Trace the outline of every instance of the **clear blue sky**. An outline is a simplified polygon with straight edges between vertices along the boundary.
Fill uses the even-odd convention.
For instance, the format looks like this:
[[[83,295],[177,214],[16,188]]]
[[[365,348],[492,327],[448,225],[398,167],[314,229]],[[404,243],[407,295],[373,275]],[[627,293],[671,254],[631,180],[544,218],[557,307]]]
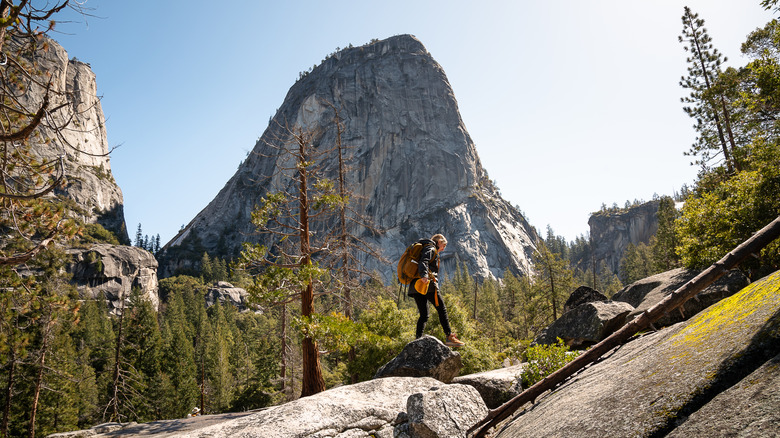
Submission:
[[[670,194],[694,180],[697,170],[683,154],[694,140],[692,121],[681,109],[679,79],[687,73],[683,45],[678,42],[684,4],[704,18],[715,46],[729,58],[728,65],[745,65],[738,48],[748,33],[774,17],[759,6],[759,0],[690,0],[424,1],[313,1],[85,0],[95,17],[61,16],[75,21],[58,25],[54,36],[72,56],[90,64],[97,76],[110,146],[121,145],[111,156],[112,171],[124,194],[125,214],[131,239],[140,222],[144,233],[168,241],[216,196],[258,139],[300,73],[317,64],[336,49],[406,33],[416,35],[445,70],[459,104],[460,112],[486,169],[507,200],[518,207],[542,234],[548,226],[569,240],[588,231],[587,219],[602,206]]]

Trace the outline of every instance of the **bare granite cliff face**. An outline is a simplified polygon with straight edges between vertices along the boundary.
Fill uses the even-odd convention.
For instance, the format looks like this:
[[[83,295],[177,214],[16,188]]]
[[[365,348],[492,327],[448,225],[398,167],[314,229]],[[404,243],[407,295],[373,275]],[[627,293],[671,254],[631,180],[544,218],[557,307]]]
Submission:
[[[117,313],[122,312],[123,306],[122,302],[129,299],[133,288],[137,288],[143,297],[151,303],[155,310],[159,310],[159,302],[157,276],[157,268],[158,264],[154,256],[146,250],[136,247],[105,244],[95,244],[88,248],[71,248],[66,251],[72,257],[67,270],[73,274],[73,281],[76,285],[81,297],[85,299],[106,299],[110,312]]]
[[[55,41],[47,39],[44,47],[38,50],[35,61],[38,68],[51,76],[50,108],[56,108],[66,102],[71,104],[50,113],[51,124],[67,127],[56,134],[45,124],[40,128],[44,137],[56,140],[48,144],[35,145],[35,152],[50,159],[62,158],[65,166],[66,184],[55,192],[75,201],[76,207],[71,211],[86,223],[99,223],[116,234],[120,241],[129,243],[124,217],[122,192],[112,176],[104,116],[97,91],[96,78],[89,65],[75,59],[69,60],[66,51]],[[21,98],[28,107],[38,109],[44,97],[44,90],[33,88]]]
[[[618,273],[621,260],[629,244],[637,245],[641,243],[648,244],[650,240],[656,233],[658,229],[658,221],[657,214],[660,201],[651,201],[616,213],[604,212],[595,213],[589,218],[590,233],[594,246],[595,257],[598,263],[605,262],[614,273]]]
[[[213,256],[233,257],[240,252],[242,240],[258,239],[250,219],[250,212],[274,181],[267,180],[282,163],[269,146],[275,139],[277,123],[316,134],[313,141],[316,148],[329,148],[337,143],[336,111],[343,124],[341,139],[351,171],[347,173],[347,183],[359,208],[376,227],[376,234],[364,229],[353,229],[354,233],[373,245],[391,262],[367,261],[368,269],[379,271],[387,282],[394,277],[394,263],[407,245],[422,237],[443,233],[449,241],[442,268],[445,276],[453,274],[457,260],[464,262],[472,275],[501,277],[506,268],[517,274],[529,273],[536,233],[523,216],[500,196],[482,168],[475,146],[462,121],[453,91],[442,68],[417,39],[409,35],[401,35],[359,47],[345,49],[334,54],[295,83],[269,126],[248,157],[220,192],[165,248],[165,255],[161,263],[161,276],[167,276],[197,264],[204,250]],[[335,152],[321,163],[333,179],[338,163]]]
[[[124,216],[122,192],[112,175],[104,116],[97,91],[96,77],[88,64],[69,58],[67,52],[56,41],[45,39],[36,53],[33,64],[38,71],[52,79],[49,97],[51,110],[46,123],[39,127],[42,135],[30,138],[34,153],[49,160],[61,159],[64,165],[65,183],[53,193],[72,202],[67,203],[68,213],[86,224],[99,224],[113,233],[121,243],[129,243]],[[157,260],[147,251],[128,246],[97,243],[89,246],[82,245],[64,250],[71,256],[67,271],[74,275],[72,279],[83,299],[106,298],[112,311],[120,307],[121,301],[128,298],[133,287],[137,288],[156,308],[159,303],[157,281]],[[25,107],[38,109],[46,94],[43,88],[31,86],[21,98]],[[61,128],[56,133],[52,126]]]

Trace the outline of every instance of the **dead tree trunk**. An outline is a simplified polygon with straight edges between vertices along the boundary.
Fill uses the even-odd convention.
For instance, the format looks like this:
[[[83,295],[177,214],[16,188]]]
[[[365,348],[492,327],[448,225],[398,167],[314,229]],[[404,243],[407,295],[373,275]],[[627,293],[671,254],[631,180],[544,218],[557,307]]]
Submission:
[[[470,429],[469,433],[474,432],[473,438],[484,437],[489,430],[521,408],[527,402],[534,402],[538,396],[555,387],[572,375],[595,361],[614,348],[624,343],[632,336],[648,327],[665,314],[677,308],[718,279],[746,258],[756,253],[780,236],[780,216],[718,261],[656,304],[639,315],[619,330],[600,342],[565,366],[532,386],[501,406],[490,411],[486,417]]]

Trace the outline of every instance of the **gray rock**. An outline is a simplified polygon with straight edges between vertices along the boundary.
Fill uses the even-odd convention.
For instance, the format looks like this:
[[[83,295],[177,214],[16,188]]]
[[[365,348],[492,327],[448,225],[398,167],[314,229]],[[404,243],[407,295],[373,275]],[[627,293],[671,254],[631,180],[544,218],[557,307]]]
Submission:
[[[89,65],[75,59],[69,60],[66,51],[55,41],[47,38],[48,50],[40,50],[35,59],[41,69],[51,75],[50,109],[66,103],[70,104],[66,109],[52,112],[39,128],[44,138],[57,139],[52,142],[31,143],[35,153],[48,159],[56,159],[64,154],[67,179],[64,186],[54,192],[75,201],[77,208],[70,211],[86,223],[99,223],[116,234],[121,242],[129,242],[124,218],[122,193],[112,175],[104,116],[97,91],[96,78]],[[45,88],[32,86],[29,91],[20,95],[21,101],[30,108],[38,108],[45,94]],[[49,120],[56,126],[69,126],[56,135],[49,126]]]
[[[247,306],[247,300],[249,296],[248,292],[244,289],[233,286],[231,283],[221,281],[209,287],[206,296],[206,303],[207,307],[213,306],[218,301],[222,304],[228,304],[233,306],[240,310],[246,310]]]
[[[682,423],[666,436],[669,438],[708,437],[722,436],[735,437],[755,437],[780,436],[780,390],[780,354],[764,364],[734,386],[719,394],[703,407],[686,418],[681,419]]]
[[[89,429],[77,431],[59,433],[47,435],[47,438],[82,438],[100,436],[100,435],[122,430],[122,429],[135,426],[138,423],[129,423],[123,424],[121,423],[112,422],[108,423],[104,423],[96,425]]]
[[[137,247],[102,244],[97,244],[87,248],[70,248],[65,251],[72,257],[67,270],[73,274],[72,280],[75,284],[81,296],[86,299],[106,299],[109,304],[109,309],[115,312],[121,305],[121,301],[126,299],[130,296],[132,288],[139,288],[142,295],[151,302],[156,310],[159,305],[157,274],[157,261],[153,255],[147,251]]]
[[[525,364],[521,364],[508,367],[462,376],[455,377],[452,381],[453,384],[465,384],[473,387],[478,391],[487,407],[493,409],[501,405],[522,392],[521,374],[526,366]]]
[[[665,436],[678,427],[684,427],[677,436],[735,436],[727,433],[734,425],[718,430],[710,423],[715,415],[721,425],[732,419],[746,427],[761,427],[762,433],[737,435],[742,436],[776,436],[780,398],[775,395],[780,372],[776,359],[780,349],[780,271],[763,280],[753,283],[737,294],[710,307],[689,320],[637,338],[613,351],[554,390],[537,399],[535,404],[518,413],[508,425],[495,435],[500,438],[523,436],[634,437]],[[698,434],[697,430],[714,432]]]
[[[408,429],[412,437],[427,438],[434,438],[443,437],[452,438],[467,437],[468,430],[475,424],[487,415],[488,410],[476,389],[467,385],[452,384],[439,388],[432,388],[425,392],[411,395],[407,400]]]
[[[616,301],[595,301],[580,305],[564,314],[541,332],[533,341],[537,344],[553,344],[557,342],[557,338],[561,338],[567,346],[578,349],[587,347],[599,342],[616,331],[626,323],[627,317],[634,309],[630,304]]]
[[[392,437],[392,430],[407,420],[406,412],[407,400],[413,394],[427,392],[430,388],[439,387],[442,383],[430,378],[389,378],[373,380],[352,385],[335,388],[321,393],[230,420],[213,424],[187,432],[187,437],[215,437],[248,436],[268,438],[305,437],[356,437],[367,438],[372,434],[380,433]]]
[[[604,262],[612,272],[618,273],[620,262],[629,244],[637,245],[641,243],[648,244],[651,237],[656,234],[658,227],[657,213],[660,201],[652,201],[617,212],[599,212],[592,214],[588,221],[593,247],[594,256],[599,263]]]
[[[587,286],[580,286],[570,295],[563,307],[563,314],[574,308],[582,304],[597,301],[608,301],[607,297],[598,291]]]
[[[71,438],[85,436],[100,438],[113,437],[192,437],[239,437],[287,438],[292,437],[328,437],[391,438],[403,435],[400,430],[408,430],[406,410],[407,401],[411,395],[428,392],[431,388],[439,388],[444,384],[432,378],[385,378],[335,388],[281,405],[254,411],[200,416],[176,420],[158,421],[140,424],[126,424],[120,429],[113,427],[109,430],[92,429],[62,434],[61,438]],[[464,424],[459,419],[456,424]]]
[[[398,260],[406,247],[421,238],[442,232],[449,240],[447,249],[442,255],[442,278],[454,275],[458,260],[466,265],[470,273],[482,277],[502,277],[507,268],[516,275],[531,273],[536,233],[519,211],[502,198],[482,167],[475,146],[462,121],[453,91],[442,68],[417,39],[409,35],[400,35],[363,46],[345,49],[331,56],[292,86],[271,123],[244,162],[215,198],[165,246],[160,275],[167,276],[188,266],[187,257],[200,257],[205,249],[213,257],[232,258],[238,254],[245,239],[262,239],[251,222],[251,212],[257,201],[269,190],[284,190],[288,187],[273,187],[279,178],[268,178],[279,167],[269,143],[277,142],[277,122],[318,132],[312,142],[323,150],[334,146],[337,136],[334,111],[325,101],[337,104],[343,126],[344,157],[355,171],[347,172],[346,185],[356,191],[351,198],[365,200],[359,208],[375,231],[356,226],[351,231],[380,252],[388,260]],[[378,272],[387,284],[395,279],[395,264],[368,257],[363,268],[368,272]],[[326,174],[335,179],[338,160],[334,153],[320,162]],[[323,236],[326,225],[321,225],[315,237]]]
[[[453,351],[436,338],[429,335],[423,335],[422,337],[407,344],[400,354],[379,369],[373,379],[388,377],[431,377],[445,383],[451,382],[454,377],[458,375],[462,365],[459,353]]]
[[[627,317],[628,321],[659,302],[665,297],[696,276],[699,271],[682,268],[678,268],[640,280],[625,287],[613,296],[613,300],[629,303],[636,308]],[[665,315],[654,324],[657,328],[671,325],[689,318],[702,310],[719,301],[734,294],[749,284],[749,280],[740,270],[731,270],[716,282],[703,290],[692,299],[688,300],[681,308]]]

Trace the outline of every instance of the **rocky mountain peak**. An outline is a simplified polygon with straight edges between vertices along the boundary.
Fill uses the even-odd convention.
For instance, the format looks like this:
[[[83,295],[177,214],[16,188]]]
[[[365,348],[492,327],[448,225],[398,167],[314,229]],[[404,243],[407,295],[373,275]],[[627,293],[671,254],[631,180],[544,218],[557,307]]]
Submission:
[[[407,34],[339,51],[304,75],[291,87],[282,105],[251,153],[216,197],[166,246],[161,268],[163,275],[172,275],[180,269],[197,264],[204,250],[213,256],[232,258],[240,252],[241,242],[247,239],[259,239],[250,220],[251,211],[263,195],[279,182],[270,178],[282,163],[269,147],[276,139],[279,124],[315,133],[312,141],[316,148],[326,149],[336,144],[338,134],[335,122],[337,112],[342,125],[341,139],[350,168],[346,181],[359,208],[376,230],[354,229],[354,233],[381,251],[388,260],[396,261],[406,246],[420,238],[440,233],[448,237],[449,244],[443,259],[445,276],[454,273],[457,259],[466,264],[473,275],[501,277],[506,268],[519,275],[530,272],[530,258],[535,248],[535,231],[515,208],[501,198],[482,167],[474,144],[460,116],[456,99],[444,71],[417,39]],[[387,282],[393,279],[395,264],[368,260],[368,269],[379,271]],[[337,158],[334,153],[320,163],[330,176],[336,176]]]

